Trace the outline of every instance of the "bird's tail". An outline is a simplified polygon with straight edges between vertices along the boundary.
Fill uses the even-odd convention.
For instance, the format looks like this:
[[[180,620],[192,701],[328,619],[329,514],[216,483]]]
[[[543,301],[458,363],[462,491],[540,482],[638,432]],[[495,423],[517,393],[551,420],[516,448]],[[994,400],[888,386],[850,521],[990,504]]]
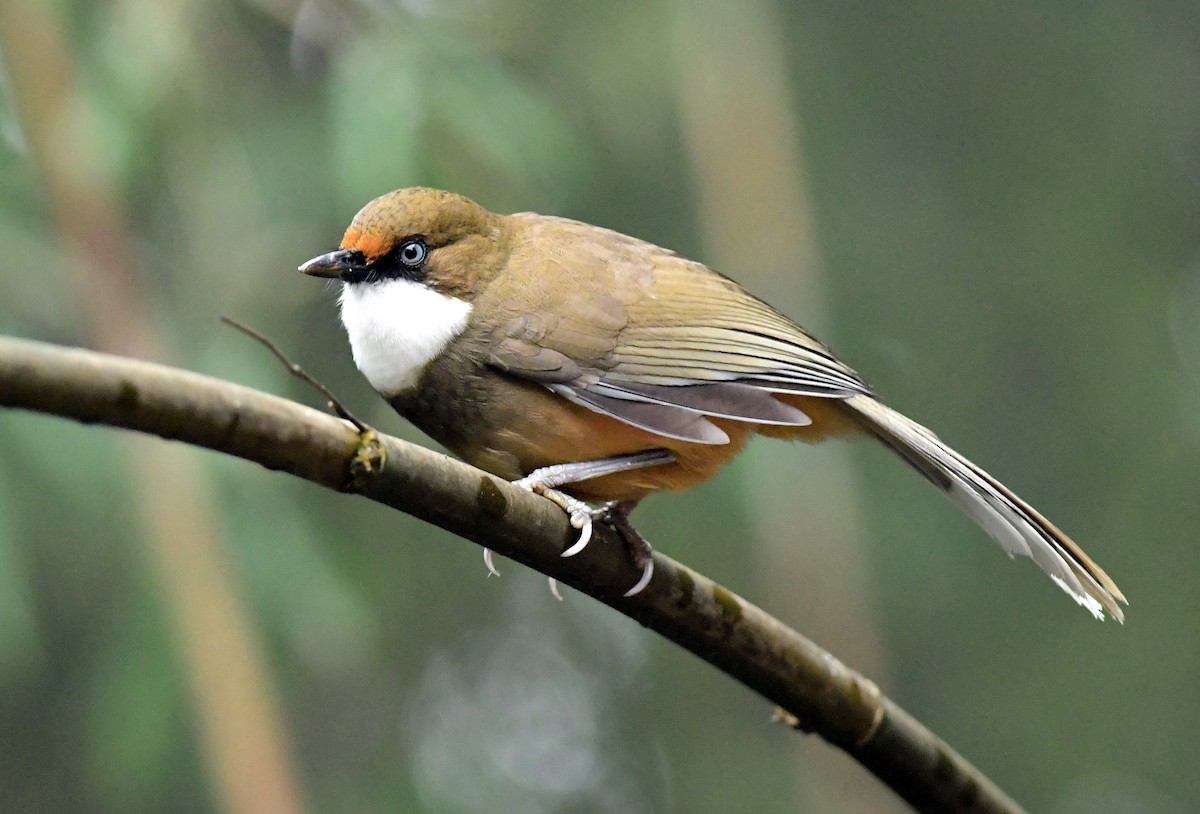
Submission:
[[[1128,604],[1125,597],[1105,572],[1084,553],[1082,549],[1038,512],[990,475],[943,443],[929,430],[867,395],[854,395],[843,402],[857,422],[892,449],[948,495],[950,499],[978,523],[1011,554],[1030,557],[1063,589],[1100,620],[1105,613],[1123,623],[1124,615],[1118,603]]]

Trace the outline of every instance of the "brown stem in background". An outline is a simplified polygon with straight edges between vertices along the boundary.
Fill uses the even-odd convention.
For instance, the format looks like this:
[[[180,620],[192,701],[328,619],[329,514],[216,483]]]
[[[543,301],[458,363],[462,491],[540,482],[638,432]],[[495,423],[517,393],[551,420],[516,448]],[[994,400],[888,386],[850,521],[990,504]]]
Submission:
[[[195,714],[219,807],[233,814],[296,813],[303,811],[276,699],[256,632],[239,600],[221,546],[210,491],[194,457],[180,449],[135,438],[129,450],[129,475],[146,559],[159,587],[192,691]],[[79,293],[76,309],[96,347],[141,358],[163,358],[165,344],[149,317],[152,310],[111,172],[95,146],[101,141],[81,116],[72,55],[53,4],[34,0],[14,0],[0,5],[0,36],[31,153],[38,165],[67,260],[58,267],[75,276],[70,289]]]
[[[795,96],[788,87],[780,14],[765,0],[745,0],[736,4],[676,4],[674,46],[681,127],[696,195],[698,214],[712,266],[737,278],[821,334],[827,321],[822,270],[803,164]],[[836,644],[835,649],[871,675],[885,676],[888,661],[862,547],[860,498],[850,470],[847,447],[826,445],[798,454],[781,444],[751,448],[741,471],[756,540],[746,553],[757,565],[758,581],[785,619],[804,619],[806,628],[816,639]],[[848,782],[851,767],[825,751],[797,755],[800,791],[813,807],[837,796],[847,800],[849,809],[880,813],[896,806],[874,787]],[[821,574],[797,591],[796,575]],[[727,47],[730,42],[755,43],[751,49]]]
[[[438,525],[583,591],[693,652],[790,713],[799,728],[816,733],[854,757],[918,811],[1017,814],[1022,810],[985,776],[881,693],[876,685],[760,609],[703,576],[656,552],[654,578],[646,590],[631,599],[622,595],[638,574],[612,530],[599,527],[596,540],[577,556],[563,560],[560,553],[576,536],[564,513],[548,501],[444,455],[381,434],[360,435],[348,422],[279,398],[219,380],[153,364],[28,341],[0,338],[0,404],[151,433],[235,455],[334,488],[351,491]]]

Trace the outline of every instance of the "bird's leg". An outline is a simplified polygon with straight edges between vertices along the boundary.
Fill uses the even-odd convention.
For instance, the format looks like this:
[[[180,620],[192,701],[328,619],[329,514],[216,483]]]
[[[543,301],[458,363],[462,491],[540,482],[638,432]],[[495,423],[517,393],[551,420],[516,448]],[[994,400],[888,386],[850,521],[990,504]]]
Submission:
[[[573,556],[582,551],[590,540],[594,519],[609,522],[622,535],[635,563],[643,567],[643,576],[626,597],[641,592],[654,572],[649,545],[629,523],[627,515],[637,501],[617,501],[596,509],[585,502],[559,491],[557,487],[614,474],[674,462],[675,456],[665,449],[642,452],[596,460],[552,465],[535,470],[525,477],[513,482],[516,486],[544,496],[558,505],[569,515],[572,526],[581,530],[579,540],[562,552],[563,557]]]
[[[631,523],[628,515],[638,504],[638,500],[611,501],[602,507],[600,520],[612,526],[622,538],[635,565],[642,568],[643,574],[639,581],[624,594],[625,597],[631,597],[641,592],[649,583],[653,575],[653,551],[649,543]]]
[[[557,464],[536,469],[523,478],[513,482],[516,486],[542,494],[559,486],[567,485],[610,475],[675,462],[675,457],[670,451],[660,449],[646,451],[587,461]]]
[[[598,519],[613,527],[619,534],[625,543],[630,556],[634,563],[640,567],[644,566],[652,554],[652,548],[646,539],[634,528],[629,519],[629,514],[638,504],[639,500],[624,500],[606,503],[602,508],[602,514]]]
[[[581,530],[580,539],[561,554],[565,557],[572,556],[583,550],[590,538],[592,520],[603,514],[608,510],[596,510],[584,501],[561,492],[557,487],[619,473],[674,462],[674,455],[665,449],[642,452],[590,461],[557,464],[537,469],[512,484],[545,497],[561,507],[569,515],[573,526]]]

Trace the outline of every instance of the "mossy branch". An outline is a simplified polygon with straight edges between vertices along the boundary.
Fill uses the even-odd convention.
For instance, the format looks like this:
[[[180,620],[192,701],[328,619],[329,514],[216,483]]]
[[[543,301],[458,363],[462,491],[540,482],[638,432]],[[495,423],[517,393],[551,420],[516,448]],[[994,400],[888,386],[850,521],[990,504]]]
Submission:
[[[556,505],[456,460],[382,434],[362,433],[344,420],[250,388],[172,368],[84,350],[0,337],[0,405],[140,431],[230,454],[339,490],[358,494],[423,519],[535,569],[592,596],[696,654],[786,711],[790,723],[843,749],[919,811],[1011,814],[1022,811],[994,783],[881,693],[877,686],[768,614],[705,577],[657,552],[651,586],[632,599],[621,595],[639,576],[610,529],[597,527],[597,540],[578,556],[564,560],[558,555],[577,535]]]

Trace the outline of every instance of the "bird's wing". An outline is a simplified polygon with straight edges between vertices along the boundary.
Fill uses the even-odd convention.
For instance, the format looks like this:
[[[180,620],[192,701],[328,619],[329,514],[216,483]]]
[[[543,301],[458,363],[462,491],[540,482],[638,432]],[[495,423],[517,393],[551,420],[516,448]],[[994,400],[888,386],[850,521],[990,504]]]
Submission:
[[[538,218],[535,239],[517,246],[510,261],[533,273],[520,276],[520,290],[504,290],[517,284],[511,275],[499,278],[489,296],[506,317],[489,344],[489,363],[497,369],[541,384],[573,402],[663,436],[702,443],[727,443],[727,434],[706,418],[719,417],[766,424],[802,426],[811,422],[802,411],[773,397],[776,392],[841,399],[871,389],[822,343],[730,279],[658,247],[603,229],[552,218]]]

